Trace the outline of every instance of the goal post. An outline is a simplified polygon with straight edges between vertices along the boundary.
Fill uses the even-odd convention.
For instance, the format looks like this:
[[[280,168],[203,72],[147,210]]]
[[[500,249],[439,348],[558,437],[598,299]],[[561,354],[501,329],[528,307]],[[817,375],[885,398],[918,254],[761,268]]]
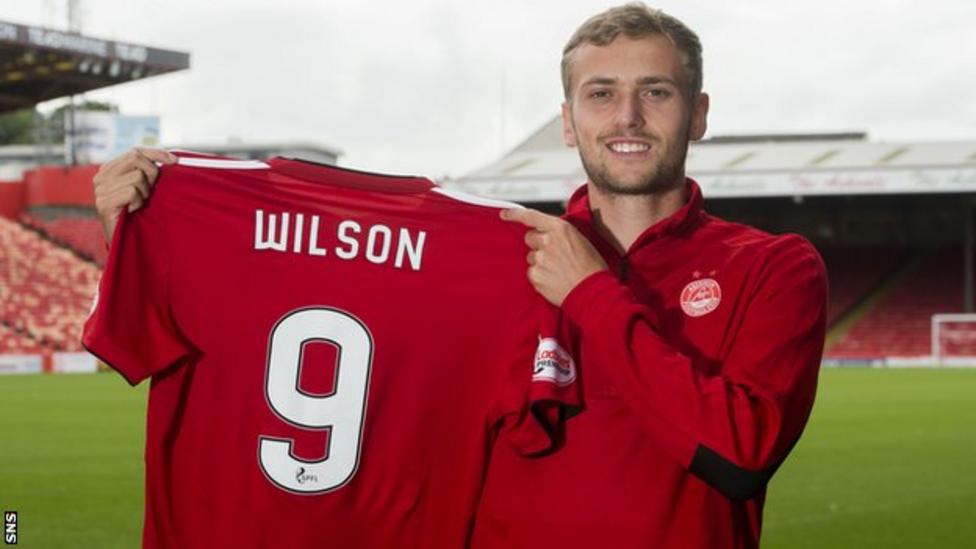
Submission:
[[[936,366],[963,366],[976,367],[976,314],[970,313],[954,313],[950,314],[936,314],[931,317],[931,348],[933,360]]]

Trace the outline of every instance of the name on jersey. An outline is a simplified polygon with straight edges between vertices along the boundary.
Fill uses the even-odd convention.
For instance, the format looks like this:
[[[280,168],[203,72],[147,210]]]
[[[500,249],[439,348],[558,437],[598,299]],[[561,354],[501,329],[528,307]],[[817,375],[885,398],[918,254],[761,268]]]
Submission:
[[[341,220],[333,227],[324,227],[319,215],[280,213],[269,213],[259,209],[255,213],[254,249],[258,251],[271,251],[325,257],[332,255],[342,260],[353,260],[362,258],[374,264],[381,265],[389,264],[398,269],[406,268],[416,272],[421,268],[426,235],[425,231],[390,227],[382,224],[364,225],[352,219]]]

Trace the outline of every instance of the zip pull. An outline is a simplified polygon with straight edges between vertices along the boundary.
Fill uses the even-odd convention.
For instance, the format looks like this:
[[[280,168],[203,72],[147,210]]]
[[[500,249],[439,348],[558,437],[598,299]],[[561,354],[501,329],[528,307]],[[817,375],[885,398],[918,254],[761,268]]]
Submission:
[[[627,257],[625,256],[621,258],[618,274],[618,279],[622,282],[626,282],[629,274],[630,269],[630,265]]]

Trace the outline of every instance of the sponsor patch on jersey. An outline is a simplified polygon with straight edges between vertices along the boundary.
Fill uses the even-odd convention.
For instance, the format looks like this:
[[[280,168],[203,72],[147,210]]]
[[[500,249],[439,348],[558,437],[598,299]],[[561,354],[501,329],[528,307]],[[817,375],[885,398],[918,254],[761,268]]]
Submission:
[[[554,383],[559,386],[564,386],[573,383],[576,378],[576,367],[572,356],[560,346],[555,338],[540,338],[535,356],[533,376],[533,381],[544,381]]]
[[[681,293],[680,300],[681,309],[689,316],[694,317],[700,317],[713,311],[719,306],[721,299],[721,289],[717,281],[712,278],[704,278],[692,282],[685,286]]]

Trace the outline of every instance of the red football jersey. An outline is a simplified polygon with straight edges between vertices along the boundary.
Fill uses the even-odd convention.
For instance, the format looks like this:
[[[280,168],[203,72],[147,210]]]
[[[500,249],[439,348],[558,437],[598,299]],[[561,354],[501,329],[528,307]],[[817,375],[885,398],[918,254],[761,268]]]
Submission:
[[[516,452],[533,453],[550,446],[550,426],[538,422],[552,411],[532,404],[574,402],[573,360],[540,328],[555,326],[554,313],[525,280],[523,229],[498,219],[499,202],[460,198],[425,179],[375,175],[283,159],[258,162],[182,156],[178,164],[164,167],[146,208],[120,219],[93,312],[85,328],[84,345],[134,384],[151,375],[146,450],[146,506],[144,540],[145,547],[462,547],[466,542],[492,442],[500,431]]]

